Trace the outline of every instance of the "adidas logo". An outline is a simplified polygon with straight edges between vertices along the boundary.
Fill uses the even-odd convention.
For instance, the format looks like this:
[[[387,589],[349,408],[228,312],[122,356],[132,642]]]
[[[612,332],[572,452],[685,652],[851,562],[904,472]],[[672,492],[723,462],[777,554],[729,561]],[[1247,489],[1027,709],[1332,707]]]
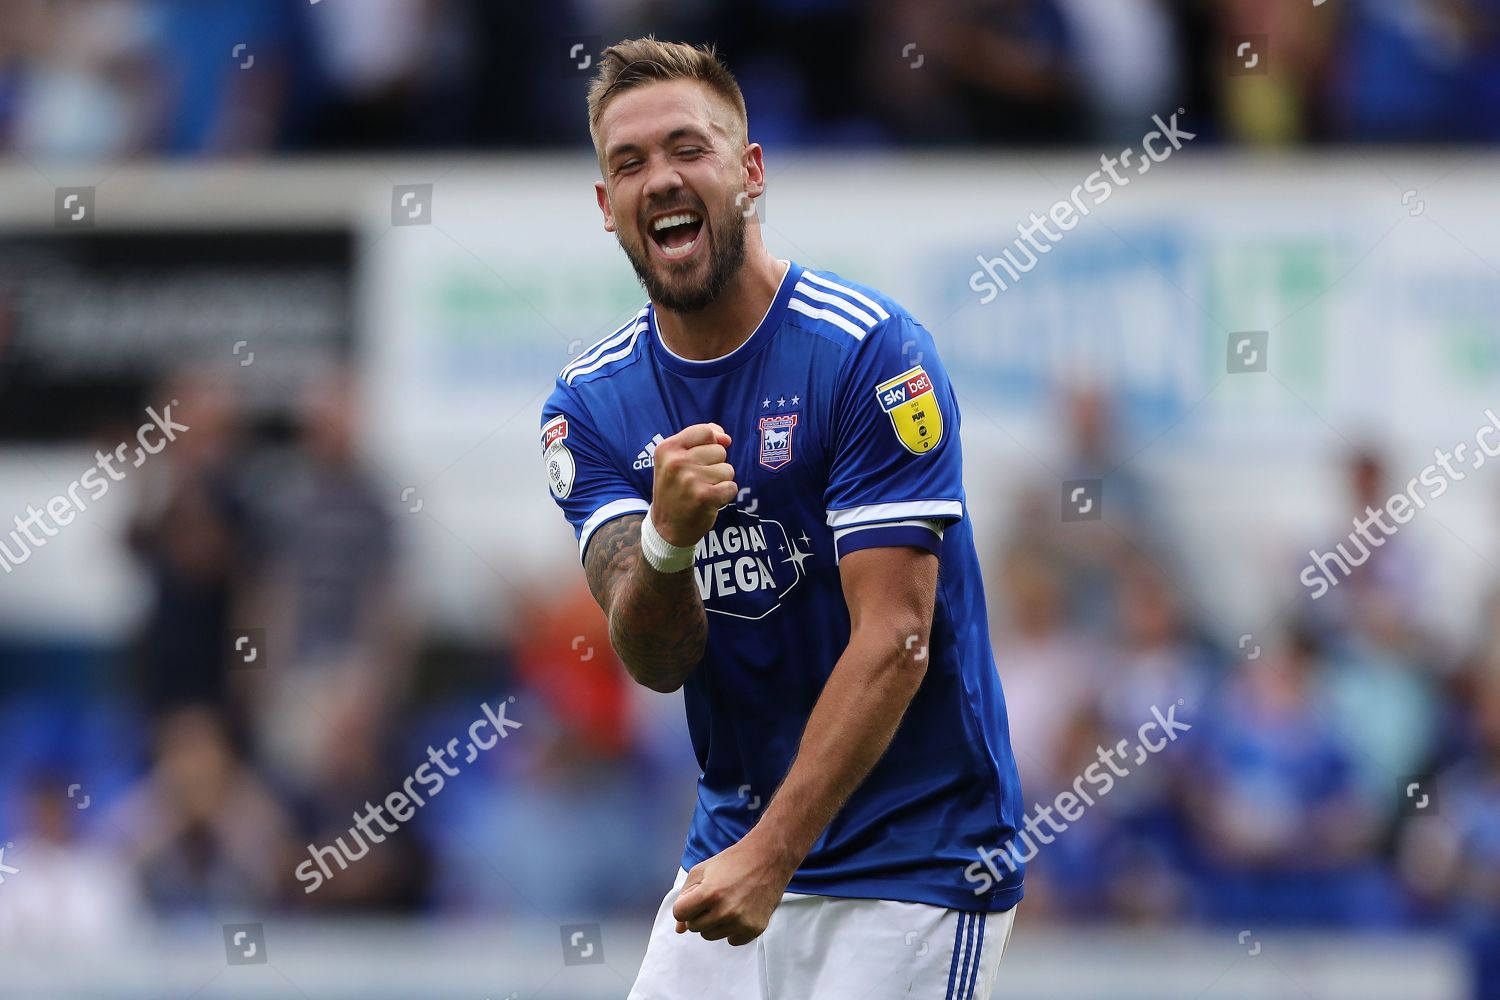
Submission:
[[[654,467],[654,454],[659,444],[664,441],[664,437],[658,433],[644,447],[638,454],[633,465],[633,469],[640,470]]]

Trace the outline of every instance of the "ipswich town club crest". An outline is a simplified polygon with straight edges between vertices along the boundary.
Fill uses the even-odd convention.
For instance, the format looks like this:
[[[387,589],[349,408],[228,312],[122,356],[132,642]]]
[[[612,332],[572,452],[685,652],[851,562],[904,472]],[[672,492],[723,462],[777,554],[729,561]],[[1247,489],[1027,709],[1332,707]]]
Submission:
[[[769,469],[777,469],[789,463],[792,459],[792,437],[798,418],[797,414],[778,415],[762,417],[759,422],[760,444],[759,463]]]

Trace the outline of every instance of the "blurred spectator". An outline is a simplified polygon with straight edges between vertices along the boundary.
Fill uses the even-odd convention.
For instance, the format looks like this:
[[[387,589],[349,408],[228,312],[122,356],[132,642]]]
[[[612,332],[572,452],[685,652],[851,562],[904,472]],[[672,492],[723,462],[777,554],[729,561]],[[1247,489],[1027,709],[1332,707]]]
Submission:
[[[1480,625],[1471,649],[1459,661],[1456,668],[1445,676],[1437,709],[1442,714],[1431,757],[1435,767],[1445,768],[1482,754],[1485,743],[1483,712],[1488,687],[1500,676],[1500,580],[1480,606]]]
[[[1199,847],[1206,861],[1207,913],[1215,919],[1373,927],[1399,919],[1394,897],[1371,853],[1381,830],[1378,812],[1369,806],[1359,788],[1352,749],[1327,722],[1329,711],[1319,683],[1326,669],[1323,651],[1311,634],[1299,631],[1289,635],[1283,647],[1238,665],[1201,729],[1206,745],[1196,783]]]
[[[1119,446],[1113,403],[1097,388],[1074,385],[1059,390],[1062,421],[1067,437],[1060,447],[1064,457],[1058,472],[1060,481],[1037,484],[1021,492],[1011,531],[1011,545],[1041,545],[1052,553],[1063,572],[1070,621],[1075,626],[1103,636],[1113,627],[1118,612],[1114,606],[1120,592],[1117,576],[1131,560],[1165,560],[1165,533],[1159,524],[1161,504],[1153,489],[1133,471]],[[1099,496],[1062,496],[1063,484],[1098,481]],[[1092,512],[1098,503],[1099,518],[1062,521],[1061,509],[1081,510],[1086,504]]]
[[[1172,17],[1165,0],[1115,0],[1106,4],[1091,0],[1058,0],[1058,8],[1074,42],[1078,77],[1085,102],[1091,139],[1132,144],[1150,129],[1152,114],[1171,115],[1179,105],[1182,67],[1174,61],[1176,50]],[[1194,117],[1205,109],[1194,107]]]
[[[1374,523],[1368,529],[1373,541],[1367,540],[1354,528],[1356,521],[1368,521],[1371,512],[1383,509],[1393,492],[1382,458],[1373,450],[1356,449],[1347,456],[1345,467],[1347,509],[1324,528],[1309,549],[1327,557],[1318,563],[1326,566],[1324,576],[1332,585],[1315,600],[1308,591],[1301,591],[1301,615],[1316,623],[1327,637],[1340,639],[1363,635],[1400,653],[1413,656],[1432,652],[1423,623],[1417,616],[1421,606],[1423,570],[1408,534],[1385,535]]]
[[[1109,653],[1097,692],[1101,714],[1107,724],[1122,733],[1131,732],[1148,718],[1152,705],[1165,709],[1168,705],[1179,704],[1187,718],[1200,718],[1205,708],[1212,663],[1208,649],[1197,639],[1184,616],[1173,584],[1146,558],[1130,558],[1120,569],[1116,602],[1118,622],[1113,631],[1115,646]]]
[[[275,147],[290,109],[297,7],[292,0],[257,0],[253,2],[202,2],[198,0],[151,0],[149,22],[154,29],[152,65],[158,70],[161,106],[158,151],[173,155],[248,155]],[[308,95],[301,91],[296,96],[304,101]]]
[[[913,140],[967,143],[1051,144],[1079,140],[1086,134],[1075,38],[1056,0],[944,0],[940,3],[917,5],[894,0],[877,6],[875,36],[887,41],[885,57],[872,60],[879,106],[886,109],[900,135]]]
[[[36,58],[40,50],[40,34],[46,29],[44,0],[14,0],[7,9],[7,16],[0,19],[0,149],[16,148],[15,128],[23,110],[29,64]]]
[[[332,4],[310,18],[316,57],[327,91],[311,131],[312,144],[327,149],[372,149],[388,145],[393,136],[412,149],[462,144],[465,106],[478,95],[466,94],[466,74],[477,48],[465,35],[459,9],[449,0],[362,0],[357,4]]]
[[[517,595],[520,610],[516,660],[521,681],[546,700],[552,714],[571,731],[571,737],[601,756],[620,757],[631,744],[632,729],[627,688],[633,683],[609,644],[608,624],[581,577],[570,588],[543,601],[539,595]]]
[[[1330,721],[1348,741],[1354,756],[1355,769],[1368,800],[1389,817],[1399,805],[1398,791],[1401,780],[1424,769],[1436,749],[1440,694],[1423,664],[1412,659],[1403,648],[1390,642],[1391,629],[1382,629],[1375,619],[1365,619],[1354,633],[1330,654],[1326,682]],[[1383,620],[1386,625],[1398,620],[1394,616]]]
[[[526,739],[481,758],[482,773],[461,781],[440,808],[453,822],[433,821],[429,828],[442,846],[441,892],[448,907],[565,913],[587,908],[622,911],[660,891],[660,880],[679,860],[698,778],[680,700],[646,691],[633,683],[609,646],[607,621],[581,579],[557,593],[508,594],[506,612],[520,689],[509,715],[525,722]],[[458,733],[467,722],[455,705],[441,726]],[[496,844],[525,845],[525,851],[494,851]],[[476,699],[506,697],[492,689],[483,691]]]
[[[1068,433],[1064,480],[1101,479],[1106,507],[1105,517],[1115,526],[1117,535],[1129,537],[1136,548],[1159,552],[1162,546],[1163,533],[1157,521],[1161,507],[1160,499],[1130,464],[1133,457],[1122,448],[1119,408],[1104,390],[1088,384],[1073,384],[1060,391],[1061,423]]]
[[[1198,136],[1194,143],[1213,143],[1223,140],[1222,108],[1226,83],[1224,64],[1224,44],[1223,9],[1218,0],[1167,0],[1166,6],[1172,25],[1174,77],[1176,81],[1175,101],[1169,101],[1164,118],[1175,108],[1182,108],[1193,132]]]
[[[521,149],[567,145],[586,149],[589,141],[585,100],[588,71],[563,71],[578,64],[563,61],[573,46],[596,36],[602,45],[630,35],[617,33],[607,19],[631,13],[623,4],[594,5],[590,19],[578,15],[581,0],[558,0],[545,4],[499,4],[483,0],[467,0],[471,75],[467,80],[463,101],[472,111],[474,144],[487,148]],[[492,39],[532,39],[539,44],[505,45],[506,58],[490,57]],[[668,37],[666,27],[650,25],[659,37]],[[752,112],[752,133],[756,132],[756,114]]]
[[[290,895],[303,906],[323,912],[357,910],[365,911],[412,912],[425,906],[430,875],[427,851],[408,823],[393,833],[369,822],[370,840],[356,829],[356,817],[397,790],[422,758],[400,763],[392,758],[393,738],[371,688],[353,687],[341,698],[322,703],[319,713],[327,722],[316,749],[318,785],[299,799],[298,810],[304,835],[298,845],[343,846],[350,866],[341,869],[335,861],[325,861],[333,875],[308,894],[311,882],[294,882]],[[283,873],[292,872],[311,857],[304,848],[282,866]]]
[[[1168,713],[1192,729],[1158,753],[1133,761],[1131,772],[1110,795],[1108,815],[1115,816],[1102,891],[1108,895],[1108,911],[1133,920],[1163,920],[1183,910],[1187,896],[1187,860],[1193,854],[1186,822],[1186,787],[1199,785],[1210,689],[1218,664],[1211,648],[1201,638],[1184,612],[1175,586],[1150,559],[1136,554],[1123,560],[1114,581],[1116,618],[1090,711],[1104,737],[1099,746],[1117,745],[1122,738],[1135,745],[1142,726],[1152,721],[1157,713]]]
[[[1085,775],[1105,776],[1097,781],[1085,776],[1081,787],[1095,799],[1083,814],[1037,853],[1027,870],[1027,901],[1037,918],[1070,921],[1167,920],[1184,911],[1189,892],[1179,829],[1180,805],[1176,774],[1185,769],[1191,749],[1175,748],[1137,764],[1129,753],[1124,760],[1130,771],[1119,779],[1101,763],[1101,752],[1135,740],[1136,725],[1124,734],[1107,724],[1095,706],[1084,707],[1067,722],[1057,748],[1055,780],[1025,789],[1027,803],[1055,803],[1060,792],[1074,793],[1075,782]]]
[[[1479,996],[1492,996],[1500,992],[1500,866],[1500,673],[1492,662],[1481,679],[1475,711],[1477,746],[1473,755],[1446,768],[1430,786],[1433,799],[1431,814],[1415,816],[1405,830],[1401,855],[1403,872],[1419,897],[1433,907],[1469,942],[1479,974]]]
[[[215,915],[268,906],[277,899],[284,876],[280,865],[287,856],[288,817],[267,788],[239,757],[219,716],[206,707],[185,707],[166,717],[158,727],[155,758],[150,771],[125,795],[110,821],[129,841],[132,866],[154,911],[174,916]]]
[[[1347,6],[1338,68],[1331,84],[1336,138],[1382,142],[1494,141],[1500,131],[1500,5],[1493,0],[1360,0]]]
[[[81,0],[63,5],[18,0],[9,6],[3,19],[10,22],[14,7],[14,36],[22,46],[11,51],[7,74],[13,89],[10,134],[11,147],[29,156],[100,159],[128,157],[151,148],[154,135],[162,122],[159,83],[155,73],[150,7],[145,0]]]
[[[1027,800],[1072,778],[1058,771],[1064,764],[1063,742],[1074,719],[1093,702],[1099,680],[1100,655],[1085,636],[1068,627],[1061,569],[1040,548],[1023,546],[1006,555],[1002,580],[1010,611],[1009,627],[996,637],[996,659],[1005,694],[1013,747]]]
[[[1245,142],[1260,144],[1290,144],[1323,135],[1321,96],[1329,70],[1329,45],[1341,12],[1322,9],[1322,5],[1291,3],[1266,3],[1261,0],[1228,0],[1223,5],[1223,34],[1217,44],[1222,47],[1222,72],[1228,74],[1231,60],[1238,58],[1245,67],[1253,60],[1262,68],[1259,72],[1235,74],[1223,91],[1225,102],[1222,112],[1228,135]],[[1242,55],[1229,51],[1229,39],[1248,38],[1252,47]]]
[[[228,637],[236,607],[255,562],[248,511],[239,476],[243,455],[235,406],[225,386],[193,373],[184,373],[166,385],[152,404],[160,412],[171,400],[170,418],[189,427],[139,472],[141,503],[130,536],[133,549],[146,568],[152,596],[135,646],[144,703],[149,712],[160,712],[185,703],[225,704]]]
[[[396,496],[383,497],[360,455],[356,434],[358,403],[347,375],[341,374],[313,383],[305,398],[300,452],[271,497],[266,578],[258,615],[266,623],[270,666],[254,680],[266,682],[255,694],[260,743],[278,777],[304,788],[319,784],[324,763],[318,752],[332,707],[349,698],[370,699],[371,710],[383,719],[406,689],[410,669],[407,624],[396,594],[396,538],[390,510]]]
[[[51,950],[65,946],[98,947],[110,944],[138,922],[144,909],[140,891],[120,857],[118,845],[112,849],[80,838],[75,827],[79,815],[75,802],[64,795],[65,780],[54,774],[35,774],[26,785],[20,826],[6,855],[7,865],[21,870],[21,874],[8,880],[0,896],[0,941],[13,948]]]

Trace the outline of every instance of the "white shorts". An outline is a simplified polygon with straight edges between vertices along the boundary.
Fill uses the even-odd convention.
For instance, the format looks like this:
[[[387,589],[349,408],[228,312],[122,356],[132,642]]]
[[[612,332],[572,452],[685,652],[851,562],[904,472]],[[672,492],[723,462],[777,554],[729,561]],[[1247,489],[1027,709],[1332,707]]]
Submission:
[[[1009,940],[1016,910],[994,913],[972,913],[928,904],[784,893],[763,935],[745,946],[733,947],[726,940],[708,941],[694,933],[677,934],[671,909],[688,874],[682,870],[658,910],[643,964],[627,1000],[932,1000],[989,1000],[996,983],[999,964]]]

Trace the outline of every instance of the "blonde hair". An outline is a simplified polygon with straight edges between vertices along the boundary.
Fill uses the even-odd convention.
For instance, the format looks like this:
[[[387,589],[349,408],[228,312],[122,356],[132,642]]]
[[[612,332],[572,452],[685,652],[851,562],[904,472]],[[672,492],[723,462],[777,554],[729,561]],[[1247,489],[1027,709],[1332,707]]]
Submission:
[[[599,146],[598,126],[609,100],[631,89],[653,82],[687,79],[702,83],[727,101],[738,115],[740,143],[747,141],[747,109],[738,84],[711,44],[695,46],[684,43],[660,41],[649,35],[644,37],[622,41],[605,49],[601,57],[598,74],[591,83],[587,97],[590,133],[602,163],[604,152]]]

